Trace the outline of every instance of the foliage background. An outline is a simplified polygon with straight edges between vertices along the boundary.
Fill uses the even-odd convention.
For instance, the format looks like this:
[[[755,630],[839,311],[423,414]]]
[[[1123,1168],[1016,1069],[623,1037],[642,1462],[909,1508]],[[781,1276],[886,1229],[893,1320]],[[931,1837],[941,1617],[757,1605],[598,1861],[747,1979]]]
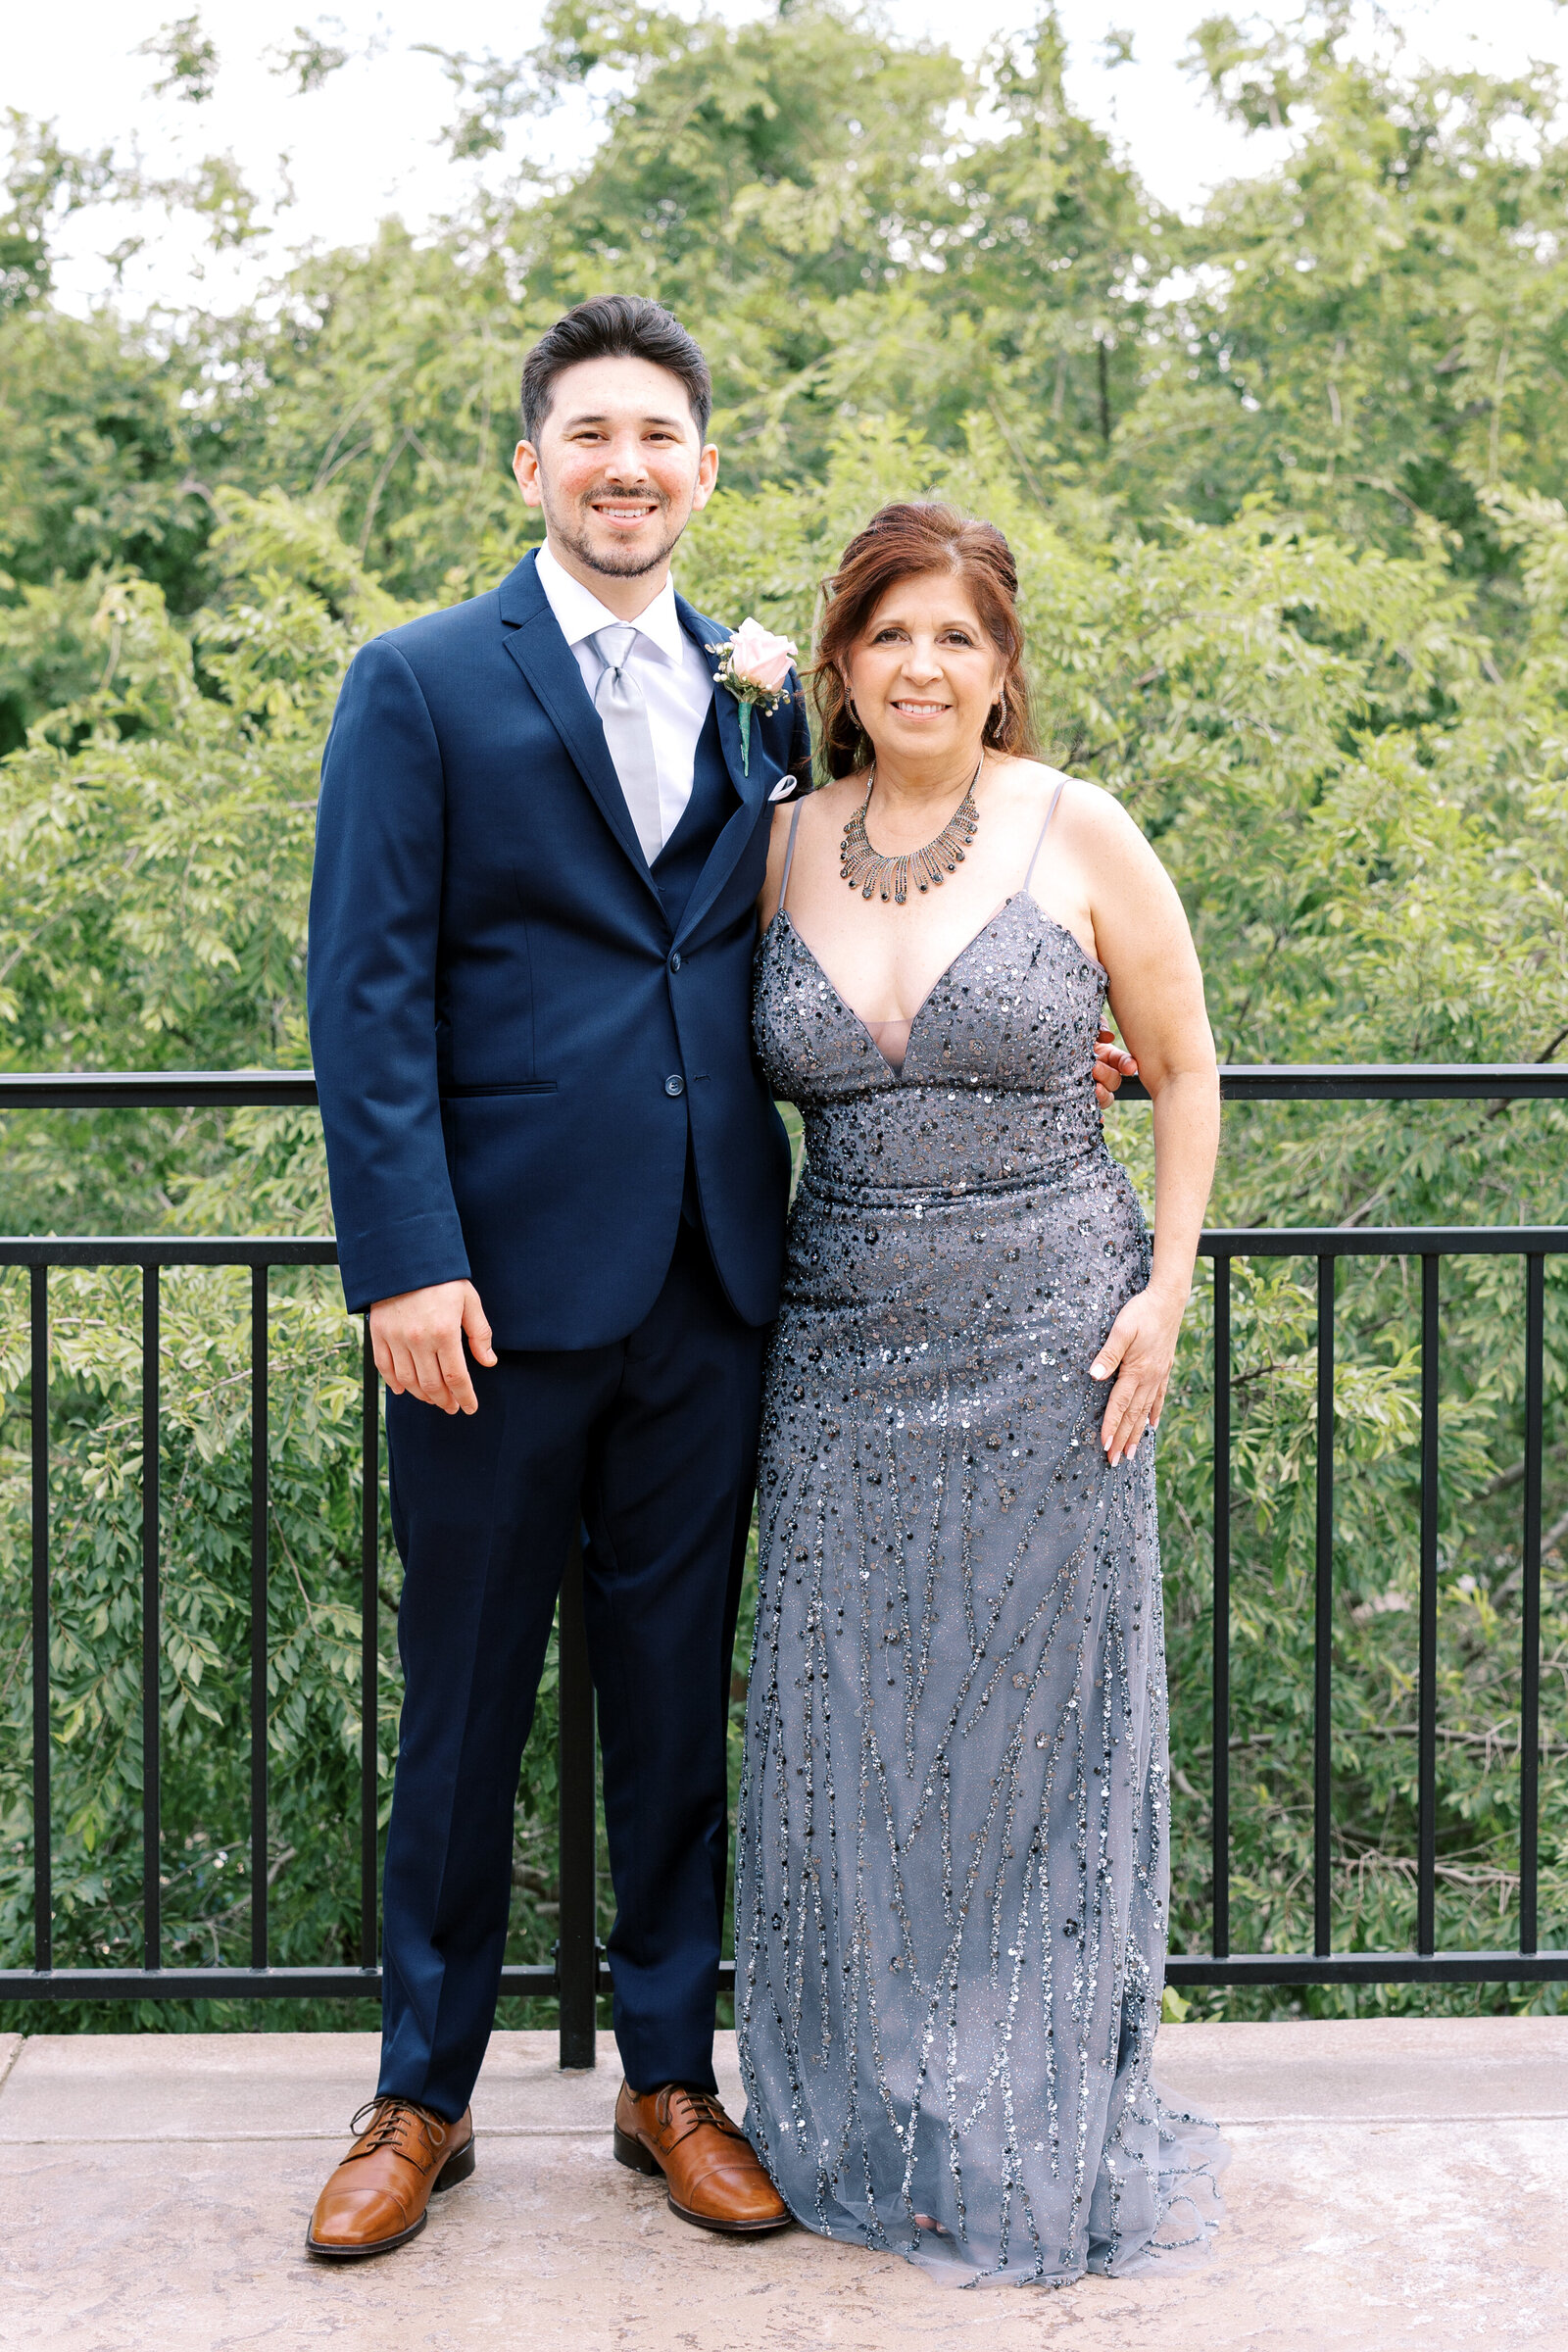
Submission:
[[[1001,521],[1020,558],[1034,670],[1054,760],[1116,791],[1159,847],[1194,918],[1223,1057],[1244,1060],[1549,1060],[1568,1042],[1568,553],[1567,148],[1548,73],[1510,82],[1354,64],[1332,4],[1270,26],[1212,18],[1195,30],[1191,65],[1235,118],[1293,129],[1286,163],[1222,189],[1200,221],[1167,216],[1065,102],[1053,15],[971,70],[830,0],[798,0],[747,23],[557,0],[526,58],[451,62],[454,153],[480,153],[507,118],[611,88],[608,138],[570,180],[520,184],[417,237],[389,220],[371,249],[313,255],[243,314],[74,319],[49,300],[50,230],[114,172],[15,119],[0,278],[0,1058],[9,1068],[298,1066],[316,761],[343,666],[368,634],[492,583],[529,540],[508,474],[520,352],[566,302],[611,283],[658,294],[699,333],[714,364],[724,486],[682,549],[681,585],[707,608],[809,635],[817,584],[846,536],[886,497],[938,491]],[[373,1731],[385,1778],[396,1745],[395,1563],[384,1545],[380,1714],[359,1720],[358,1343],[330,1281],[273,1277],[270,1748],[273,1958],[355,1958],[358,1755]],[[139,1318],[126,1276],[80,1273],[52,1283],[56,1960],[139,1959]],[[246,1958],[249,1444],[243,1278],[194,1271],[165,1279],[165,1958]],[[1374,1950],[1413,1940],[1418,1307],[1406,1264],[1361,1260],[1340,1276],[1334,1728],[1336,1944]],[[1496,1946],[1516,1937],[1522,1312],[1518,1264],[1452,1259],[1444,1270],[1439,1944]],[[1232,1906],[1236,1948],[1301,1948],[1308,1941],[1315,1313],[1309,1265],[1260,1260],[1237,1270]],[[1560,1222],[1566,1213],[1562,1108],[1463,1104],[1231,1110],[1214,1223]],[[10,1232],[325,1232],[330,1223],[314,1118],[248,1113],[9,1115],[0,1183]],[[1161,1449],[1177,1798],[1174,1947],[1208,1944],[1208,1291],[1200,1284]],[[15,1272],[0,1288],[0,1953],[30,1964],[27,1300]],[[1568,1942],[1567,1282],[1548,1270],[1541,1941]],[[548,1957],[556,1910],[552,1667],[518,1795],[513,1956]],[[1195,1995],[1196,2015],[1552,2005],[1555,1990],[1504,1987]],[[73,2013],[93,2024],[349,2023],[348,2008],[186,2003]],[[244,190],[170,190],[239,234]],[[1121,1109],[1112,1139],[1148,1186],[1146,1114]]]

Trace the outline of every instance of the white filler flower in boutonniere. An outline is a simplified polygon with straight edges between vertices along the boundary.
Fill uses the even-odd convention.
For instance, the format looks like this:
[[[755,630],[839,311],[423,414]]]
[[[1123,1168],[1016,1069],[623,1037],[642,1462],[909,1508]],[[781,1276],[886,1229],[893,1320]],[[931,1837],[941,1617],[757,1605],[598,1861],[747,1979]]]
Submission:
[[[765,630],[754,617],[748,617],[726,642],[706,648],[719,659],[714,682],[729,691],[737,702],[744,773],[749,774],[749,738],[752,710],[756,707],[768,716],[787,699],[785,683],[791,668],[799,660],[794,642]]]

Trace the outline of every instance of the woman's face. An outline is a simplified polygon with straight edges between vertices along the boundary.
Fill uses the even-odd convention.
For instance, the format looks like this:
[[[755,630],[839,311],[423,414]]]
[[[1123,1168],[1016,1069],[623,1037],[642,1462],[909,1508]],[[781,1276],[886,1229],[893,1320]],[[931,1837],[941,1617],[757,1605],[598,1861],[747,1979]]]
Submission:
[[[846,680],[862,727],[879,758],[977,763],[986,721],[1001,690],[1004,666],[961,579],[945,570],[912,575],[895,584],[881,599],[850,657]]]

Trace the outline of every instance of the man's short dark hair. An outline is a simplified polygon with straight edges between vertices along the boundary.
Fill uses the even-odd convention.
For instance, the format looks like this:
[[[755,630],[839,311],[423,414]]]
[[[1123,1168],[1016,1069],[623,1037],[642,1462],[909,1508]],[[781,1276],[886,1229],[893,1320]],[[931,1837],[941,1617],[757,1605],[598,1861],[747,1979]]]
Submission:
[[[522,438],[537,446],[539,431],[550,410],[556,378],[570,367],[595,359],[626,357],[644,360],[672,372],[684,385],[700,438],[705,440],[712,404],[711,376],[699,346],[668,311],[650,299],[617,294],[591,297],[561,318],[527,353],[521,378]]]

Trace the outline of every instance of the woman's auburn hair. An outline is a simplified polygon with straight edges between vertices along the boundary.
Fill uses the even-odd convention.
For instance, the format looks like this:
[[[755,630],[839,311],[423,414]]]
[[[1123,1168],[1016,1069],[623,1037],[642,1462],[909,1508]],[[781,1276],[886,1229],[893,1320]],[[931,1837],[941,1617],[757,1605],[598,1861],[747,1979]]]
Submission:
[[[1005,538],[996,526],[936,501],[909,501],[886,505],[848,545],[833,575],[822,584],[824,605],[809,682],[819,724],[819,755],[831,777],[839,778],[868,764],[872,747],[850,705],[846,674],[850,655],[884,596],[903,579],[947,570],[963,582],[1004,666],[1002,699],[989,715],[983,739],[987,747],[1014,756],[1035,757],[1037,748],[1023,664],[1024,637],[1016,607],[1017,569]]]

